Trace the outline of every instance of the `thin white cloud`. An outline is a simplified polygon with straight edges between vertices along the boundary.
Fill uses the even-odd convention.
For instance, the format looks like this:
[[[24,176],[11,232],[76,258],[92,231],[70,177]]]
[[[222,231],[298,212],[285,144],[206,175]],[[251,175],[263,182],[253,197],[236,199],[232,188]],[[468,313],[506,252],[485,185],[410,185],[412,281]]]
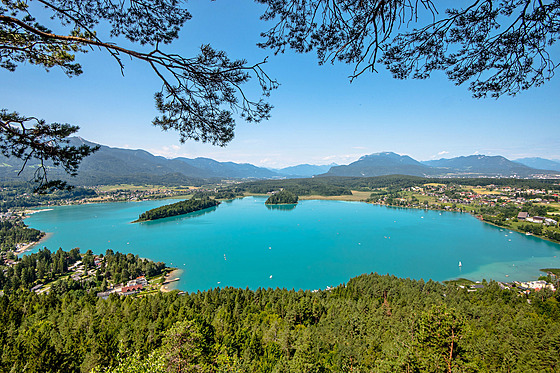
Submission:
[[[155,148],[147,149],[147,151],[154,155],[158,156],[162,156],[166,158],[188,157],[192,157],[191,155],[184,152],[181,152],[181,147],[177,145],[171,145],[169,146],[162,146],[158,148]]]
[[[442,158],[444,155],[449,154],[449,151],[443,150],[434,155],[430,156],[429,160],[430,159],[433,160]]]
[[[333,162],[339,164],[348,164],[353,162],[359,159],[364,154],[357,154],[353,154],[331,155],[317,158],[319,162],[324,164],[324,163],[328,164]]]

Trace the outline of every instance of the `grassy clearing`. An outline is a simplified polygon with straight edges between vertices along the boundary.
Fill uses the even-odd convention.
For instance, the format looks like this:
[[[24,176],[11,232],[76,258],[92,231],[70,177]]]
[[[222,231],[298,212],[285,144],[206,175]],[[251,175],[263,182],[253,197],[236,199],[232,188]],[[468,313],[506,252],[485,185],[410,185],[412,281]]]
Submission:
[[[426,186],[441,187],[447,186],[445,184],[435,183],[427,183],[422,185]]]
[[[489,190],[486,188],[472,188],[472,191],[477,194],[493,194],[495,195],[503,193],[499,191]]]
[[[370,197],[371,191],[356,191],[352,190],[352,195],[330,196],[311,195],[307,196],[299,196],[299,200],[330,200],[351,201],[363,201]]]
[[[550,207],[556,210],[557,211],[550,211],[549,210],[548,215],[560,215],[560,203],[556,202],[551,202],[549,203],[539,203],[539,205],[547,207]]]

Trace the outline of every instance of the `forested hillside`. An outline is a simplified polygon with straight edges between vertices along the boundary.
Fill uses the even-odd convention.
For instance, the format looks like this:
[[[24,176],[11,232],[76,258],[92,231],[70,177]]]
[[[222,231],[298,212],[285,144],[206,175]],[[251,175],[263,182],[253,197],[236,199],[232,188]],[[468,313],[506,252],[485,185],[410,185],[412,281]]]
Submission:
[[[369,274],[360,276],[330,291],[250,290],[228,288],[181,295],[174,293],[137,298],[112,296],[105,301],[83,290],[75,290],[62,294],[37,295],[23,290],[0,297],[0,313],[1,371],[52,372],[88,372],[92,367],[121,366],[117,371],[154,372],[445,372],[557,372],[560,368],[560,296],[547,290],[527,296],[518,296],[516,291],[502,290],[495,282],[473,292],[451,285]]]
[[[430,183],[472,185],[470,186],[489,185],[548,189],[557,187],[558,179],[539,179],[491,178],[428,178],[404,175],[388,175],[374,177],[328,177],[301,179],[271,180],[265,180],[241,183],[234,188],[239,191],[245,191],[251,193],[266,193],[281,189],[287,190],[300,196],[311,195],[333,196],[338,195],[350,195],[352,190],[361,190],[368,191],[377,188],[387,188],[398,189]]]

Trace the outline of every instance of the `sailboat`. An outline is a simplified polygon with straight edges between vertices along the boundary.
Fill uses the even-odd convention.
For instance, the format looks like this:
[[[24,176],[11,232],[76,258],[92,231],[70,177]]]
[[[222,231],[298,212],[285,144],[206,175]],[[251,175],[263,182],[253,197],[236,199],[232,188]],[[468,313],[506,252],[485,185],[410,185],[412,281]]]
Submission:
[[[460,260],[458,266],[461,267],[462,267],[462,264]]]

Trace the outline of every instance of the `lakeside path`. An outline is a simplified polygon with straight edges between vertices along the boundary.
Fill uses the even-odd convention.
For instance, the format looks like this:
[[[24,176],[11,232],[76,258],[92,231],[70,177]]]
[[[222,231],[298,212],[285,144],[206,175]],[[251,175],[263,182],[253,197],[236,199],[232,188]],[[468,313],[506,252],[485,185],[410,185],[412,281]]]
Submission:
[[[166,275],[165,274],[164,280],[160,289],[161,292],[169,292],[173,290],[176,290],[178,286],[179,280],[184,271],[180,269],[175,269]]]

